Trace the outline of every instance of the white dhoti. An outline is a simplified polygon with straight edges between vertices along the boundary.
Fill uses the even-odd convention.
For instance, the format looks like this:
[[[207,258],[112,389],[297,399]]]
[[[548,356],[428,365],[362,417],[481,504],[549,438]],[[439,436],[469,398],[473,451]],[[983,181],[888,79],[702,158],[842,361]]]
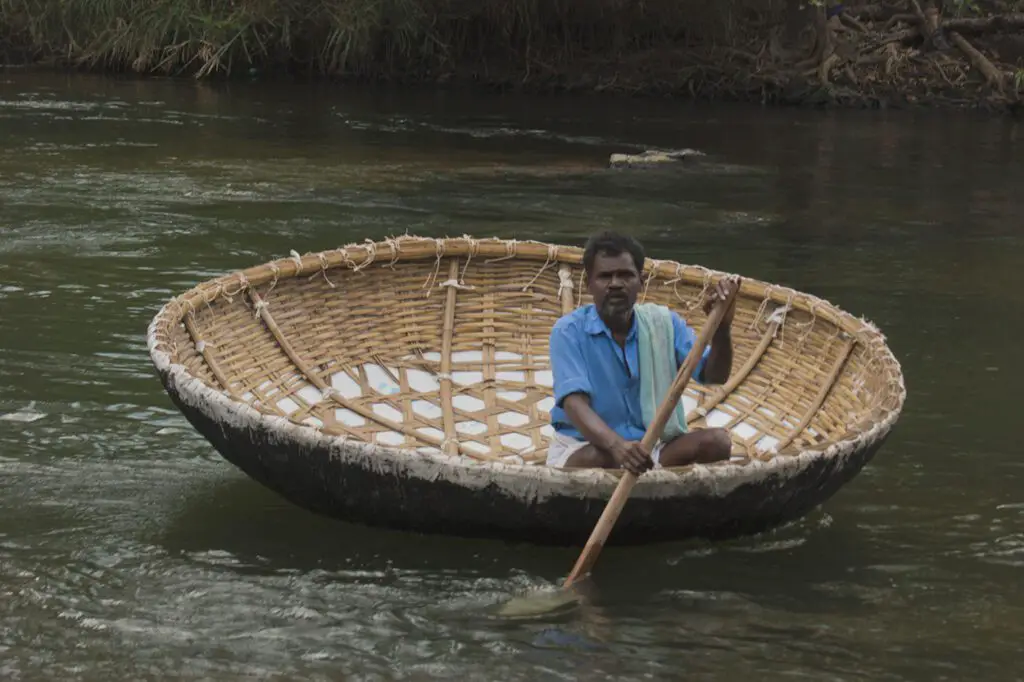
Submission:
[[[551,438],[546,461],[547,466],[558,468],[563,468],[570,457],[581,448],[589,444],[585,441],[577,440],[556,431]],[[660,467],[660,454],[664,444],[658,441],[651,454],[652,459],[656,468]]]

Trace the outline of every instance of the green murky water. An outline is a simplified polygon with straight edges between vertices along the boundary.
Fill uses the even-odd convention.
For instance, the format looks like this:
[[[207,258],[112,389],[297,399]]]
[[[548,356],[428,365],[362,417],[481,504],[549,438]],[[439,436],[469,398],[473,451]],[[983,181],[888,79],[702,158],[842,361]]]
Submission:
[[[6,73],[0,83],[0,679],[41,679],[624,679],[1006,680],[1019,678],[1024,624],[1024,469],[1017,431],[1023,324],[1024,125],[958,114],[826,113],[566,98],[478,97],[282,85],[211,87],[188,83]],[[316,517],[278,500],[218,457],[173,408],[151,370],[144,343],[145,326],[165,298],[205,278],[280,256],[396,234],[501,236],[578,243],[590,230],[608,226],[634,230],[655,254],[741,273],[813,292],[881,325],[904,367],[909,393],[905,414],[877,459],[819,512],[775,534],[720,545],[684,544],[605,551],[598,567],[591,610],[545,622],[495,622],[483,610],[520,590],[557,581],[570,569],[577,551],[376,531]],[[661,173],[607,172],[607,154],[636,146],[696,147],[710,155],[700,168]]]

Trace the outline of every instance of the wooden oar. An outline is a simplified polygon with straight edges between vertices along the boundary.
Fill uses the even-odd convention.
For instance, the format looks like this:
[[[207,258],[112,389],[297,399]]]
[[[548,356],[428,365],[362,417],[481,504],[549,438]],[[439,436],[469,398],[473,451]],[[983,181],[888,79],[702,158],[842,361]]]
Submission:
[[[626,471],[599,519],[574,567],[562,585],[562,589],[524,599],[513,600],[503,605],[499,610],[499,615],[518,618],[533,617],[560,609],[576,600],[569,588],[590,571],[597,559],[638,477]],[[719,326],[725,313],[735,300],[740,289],[738,280],[733,280],[734,287],[727,298],[717,302],[661,404],[653,421],[649,426],[641,442],[648,450],[652,449],[660,437],[671,413],[689,381],[704,350]]]
[[[712,310],[696,342],[691,349],[641,441],[646,450],[651,451],[659,439],[672,412],[682,395],[706,347],[719,326],[725,313],[734,301],[740,288],[737,282],[733,281],[734,286],[727,299],[718,301]],[[568,588],[591,570],[599,555],[638,478],[636,474],[626,471],[599,519],[575,565],[563,584],[563,589]]]

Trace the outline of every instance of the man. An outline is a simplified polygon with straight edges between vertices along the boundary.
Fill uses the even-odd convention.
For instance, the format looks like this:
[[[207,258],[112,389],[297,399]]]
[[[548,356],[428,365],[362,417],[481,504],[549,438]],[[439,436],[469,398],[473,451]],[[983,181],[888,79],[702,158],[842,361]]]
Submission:
[[[688,431],[648,452],[640,442],[646,430],[641,411],[637,318],[633,307],[643,286],[642,273],[645,257],[643,247],[633,238],[606,231],[588,239],[583,258],[588,290],[594,302],[562,317],[554,324],[550,337],[550,355],[553,372],[555,406],[550,413],[555,432],[548,454],[547,465],[557,467],[584,467],[623,468],[639,475],[656,465],[671,466],[728,460],[732,444],[727,430],[711,428]],[[726,313],[691,378],[701,383],[725,383],[731,371],[733,353],[730,328],[734,313],[734,305]],[[697,340],[697,335],[680,316],[671,312],[676,372]],[[706,310],[731,291],[729,283],[719,282],[709,297]]]

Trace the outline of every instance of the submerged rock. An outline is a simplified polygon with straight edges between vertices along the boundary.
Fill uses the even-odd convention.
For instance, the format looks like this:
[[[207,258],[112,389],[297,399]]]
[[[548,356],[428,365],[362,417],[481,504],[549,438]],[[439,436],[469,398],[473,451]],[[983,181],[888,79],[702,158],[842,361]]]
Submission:
[[[673,163],[684,160],[690,157],[702,156],[706,154],[697,150],[687,148],[679,150],[646,150],[638,154],[612,153],[609,162],[610,167],[650,166]]]

